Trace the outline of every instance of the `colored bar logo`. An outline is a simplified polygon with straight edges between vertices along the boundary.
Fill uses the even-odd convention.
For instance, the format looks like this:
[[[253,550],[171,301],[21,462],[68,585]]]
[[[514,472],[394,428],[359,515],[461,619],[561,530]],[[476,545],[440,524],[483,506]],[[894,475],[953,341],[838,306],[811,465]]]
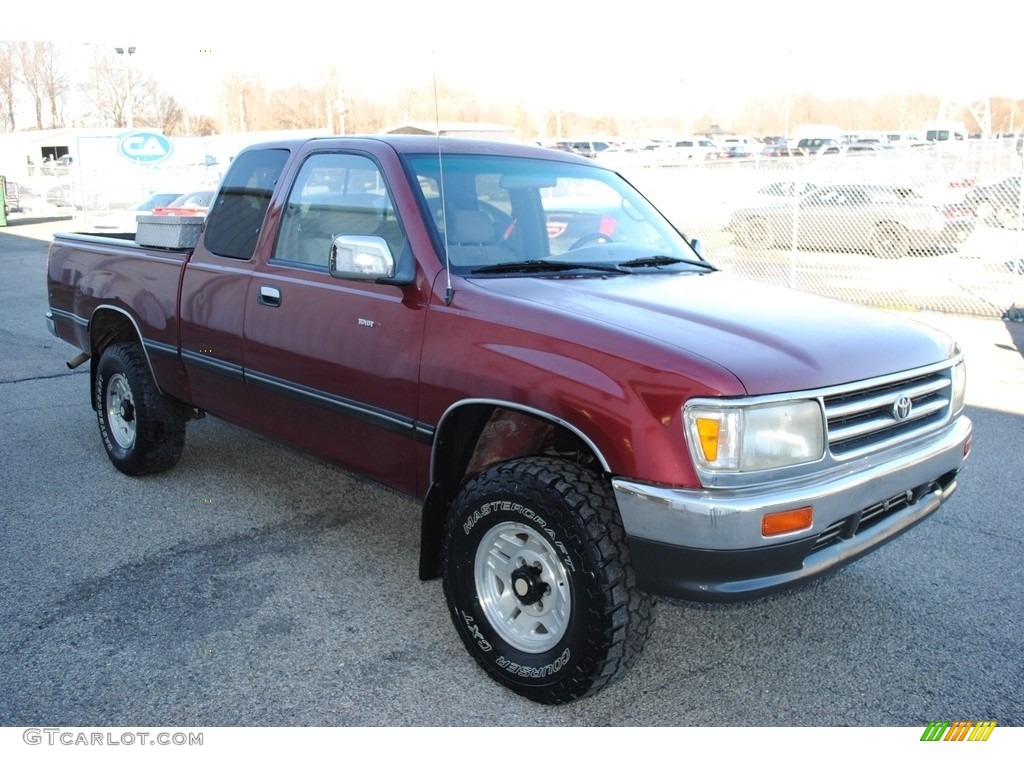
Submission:
[[[997,721],[980,721],[976,722],[970,721],[930,721],[921,737],[920,741],[987,741],[997,724]]]

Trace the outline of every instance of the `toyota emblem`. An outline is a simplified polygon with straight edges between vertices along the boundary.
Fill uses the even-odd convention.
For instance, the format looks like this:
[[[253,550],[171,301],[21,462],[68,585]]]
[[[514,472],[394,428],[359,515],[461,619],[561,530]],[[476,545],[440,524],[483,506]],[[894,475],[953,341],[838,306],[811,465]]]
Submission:
[[[897,422],[902,422],[907,420],[911,413],[913,406],[912,400],[909,396],[904,394],[899,396],[895,401],[892,407],[892,415]]]

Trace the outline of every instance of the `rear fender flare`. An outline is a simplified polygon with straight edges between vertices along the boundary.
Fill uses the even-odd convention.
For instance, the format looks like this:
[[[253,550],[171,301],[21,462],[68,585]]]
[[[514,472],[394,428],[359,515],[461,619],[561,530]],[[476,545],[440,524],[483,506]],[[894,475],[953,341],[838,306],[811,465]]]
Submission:
[[[138,324],[134,317],[122,307],[108,304],[102,304],[97,306],[93,312],[88,324],[90,343],[90,354],[93,363],[90,367],[90,399],[92,407],[96,409],[95,394],[95,386],[96,366],[104,350],[113,343],[122,342],[134,342],[140,344],[151,378],[162,395],[147,347]]]

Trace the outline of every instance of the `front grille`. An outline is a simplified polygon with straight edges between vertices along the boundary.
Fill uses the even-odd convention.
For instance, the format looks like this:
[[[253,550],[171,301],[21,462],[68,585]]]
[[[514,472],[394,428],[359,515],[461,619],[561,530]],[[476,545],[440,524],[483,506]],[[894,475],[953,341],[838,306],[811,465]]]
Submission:
[[[885,447],[940,426],[947,422],[952,396],[952,371],[947,369],[856,390],[836,393],[824,397],[830,451],[836,459],[845,459]]]

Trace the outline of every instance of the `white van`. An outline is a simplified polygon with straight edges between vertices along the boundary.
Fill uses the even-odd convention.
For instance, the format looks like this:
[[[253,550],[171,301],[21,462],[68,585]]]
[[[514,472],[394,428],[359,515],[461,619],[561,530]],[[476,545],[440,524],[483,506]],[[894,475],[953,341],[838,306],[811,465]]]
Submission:
[[[904,147],[913,146],[924,143],[921,132],[915,131],[892,130],[883,132],[883,141],[888,144],[899,147]]]
[[[925,124],[924,128],[925,140],[929,142],[966,141],[968,135],[966,127],[963,122],[955,121],[932,121]]]

